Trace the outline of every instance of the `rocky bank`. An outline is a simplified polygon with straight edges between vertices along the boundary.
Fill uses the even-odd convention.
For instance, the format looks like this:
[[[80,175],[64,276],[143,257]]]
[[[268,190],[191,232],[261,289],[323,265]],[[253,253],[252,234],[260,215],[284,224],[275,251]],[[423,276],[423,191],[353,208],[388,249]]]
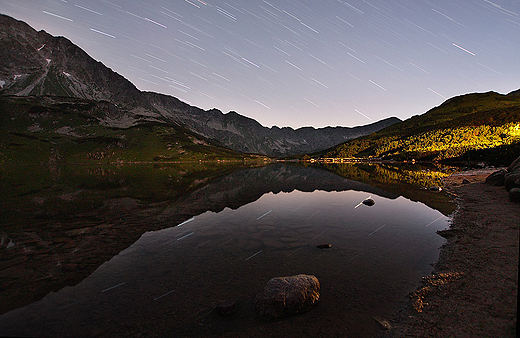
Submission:
[[[508,191],[502,186],[496,186],[485,183],[486,178],[495,170],[475,170],[455,174],[444,180],[445,189],[455,196],[458,206],[449,229],[439,233],[448,240],[442,247],[439,260],[435,265],[433,275],[423,278],[423,286],[410,295],[411,299],[410,307],[400,313],[395,320],[394,326],[384,337],[516,337],[519,248],[520,204],[510,201]]]

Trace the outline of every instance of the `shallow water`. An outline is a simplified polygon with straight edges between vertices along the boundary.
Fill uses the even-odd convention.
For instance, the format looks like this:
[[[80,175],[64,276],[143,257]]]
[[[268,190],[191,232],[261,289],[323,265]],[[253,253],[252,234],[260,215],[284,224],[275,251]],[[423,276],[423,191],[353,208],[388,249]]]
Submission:
[[[182,208],[185,217],[175,221],[173,215],[179,212],[178,204],[168,203],[157,211],[157,203],[134,209],[130,218],[133,225],[171,218],[170,226],[143,233],[137,241],[101,265],[76,285],[63,287],[27,305],[10,311],[0,316],[0,334],[47,336],[107,336],[232,337],[301,336],[305,335],[371,337],[384,331],[372,317],[388,318],[406,303],[406,294],[416,288],[422,276],[429,274],[444,240],[434,232],[447,227],[448,217],[420,202],[414,202],[401,196],[316,169],[276,166],[269,168],[249,169],[218,179],[183,198],[185,204],[192,200],[214,207],[202,206],[201,210],[216,210],[188,213],[186,207]],[[253,299],[271,277],[301,274],[314,274],[321,283],[320,306],[304,314],[276,321],[264,321],[253,313]],[[238,302],[236,314],[229,318],[220,318],[212,309],[218,302]],[[360,203],[370,196],[376,204],[370,207]],[[316,244],[332,244],[331,249],[318,249]],[[258,186],[267,186],[266,191],[260,192]],[[227,207],[216,207],[222,200]],[[241,196],[242,203],[237,202],[237,196]],[[211,184],[220,188],[213,191]]]

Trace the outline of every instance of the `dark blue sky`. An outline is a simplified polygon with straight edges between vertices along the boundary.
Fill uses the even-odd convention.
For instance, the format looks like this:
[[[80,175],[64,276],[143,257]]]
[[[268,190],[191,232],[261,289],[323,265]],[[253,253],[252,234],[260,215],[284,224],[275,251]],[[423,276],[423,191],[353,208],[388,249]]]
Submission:
[[[253,118],[267,126],[351,126],[365,124],[390,116],[396,116],[402,119],[424,112],[453,96],[474,92],[494,91],[506,93],[520,88],[520,1],[502,0],[397,0],[318,0],[172,0],[0,0],[0,12],[26,22],[39,31],[43,29],[53,35],[65,36],[95,58],[133,82],[139,89],[169,94],[205,110],[215,107],[225,112],[232,110]]]

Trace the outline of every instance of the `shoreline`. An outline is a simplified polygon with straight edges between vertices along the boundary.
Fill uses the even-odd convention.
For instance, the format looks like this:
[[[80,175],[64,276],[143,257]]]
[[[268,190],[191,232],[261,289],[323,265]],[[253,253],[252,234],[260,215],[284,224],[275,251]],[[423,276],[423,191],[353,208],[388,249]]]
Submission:
[[[395,338],[400,337],[516,337],[518,278],[520,205],[509,201],[508,194],[504,187],[491,186],[485,183],[486,176],[499,169],[481,169],[456,173],[442,180],[445,190],[456,198],[457,208],[452,218],[449,229],[438,233],[447,240],[440,250],[439,258],[430,276],[423,277],[422,286],[410,295],[411,301],[409,305],[395,316],[393,327],[383,336]]]

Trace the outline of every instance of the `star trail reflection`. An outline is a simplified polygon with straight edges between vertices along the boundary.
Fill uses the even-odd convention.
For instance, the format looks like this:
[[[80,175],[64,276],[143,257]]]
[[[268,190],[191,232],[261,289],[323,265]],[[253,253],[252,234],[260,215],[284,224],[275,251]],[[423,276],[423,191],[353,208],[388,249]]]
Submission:
[[[367,193],[355,191],[329,192],[317,190],[313,192],[267,193],[257,200],[234,210],[227,208],[219,212],[205,212],[170,228],[144,233],[138,241],[104,264],[79,284],[49,294],[40,301],[0,316],[1,331],[8,334],[77,336],[102,331],[104,335],[118,335],[124,332],[144,333],[161,336],[219,336],[231,329],[238,329],[241,336],[254,336],[263,333],[265,322],[257,321],[250,307],[253,298],[269,278],[303,273],[317,276],[321,284],[320,306],[307,315],[292,317],[284,321],[269,324],[270,333],[280,335],[314,332],[326,322],[330,336],[344,332],[344,318],[349,317],[348,333],[357,336],[373,336],[379,327],[366,324],[374,314],[387,319],[423,275],[428,275],[443,239],[434,232],[446,227],[447,217],[424,205],[402,198],[391,199],[370,195],[376,202],[372,208],[355,202],[366,199]],[[237,314],[227,322],[212,314],[213,304],[238,302]],[[324,246],[328,250],[320,250],[317,246]]]

